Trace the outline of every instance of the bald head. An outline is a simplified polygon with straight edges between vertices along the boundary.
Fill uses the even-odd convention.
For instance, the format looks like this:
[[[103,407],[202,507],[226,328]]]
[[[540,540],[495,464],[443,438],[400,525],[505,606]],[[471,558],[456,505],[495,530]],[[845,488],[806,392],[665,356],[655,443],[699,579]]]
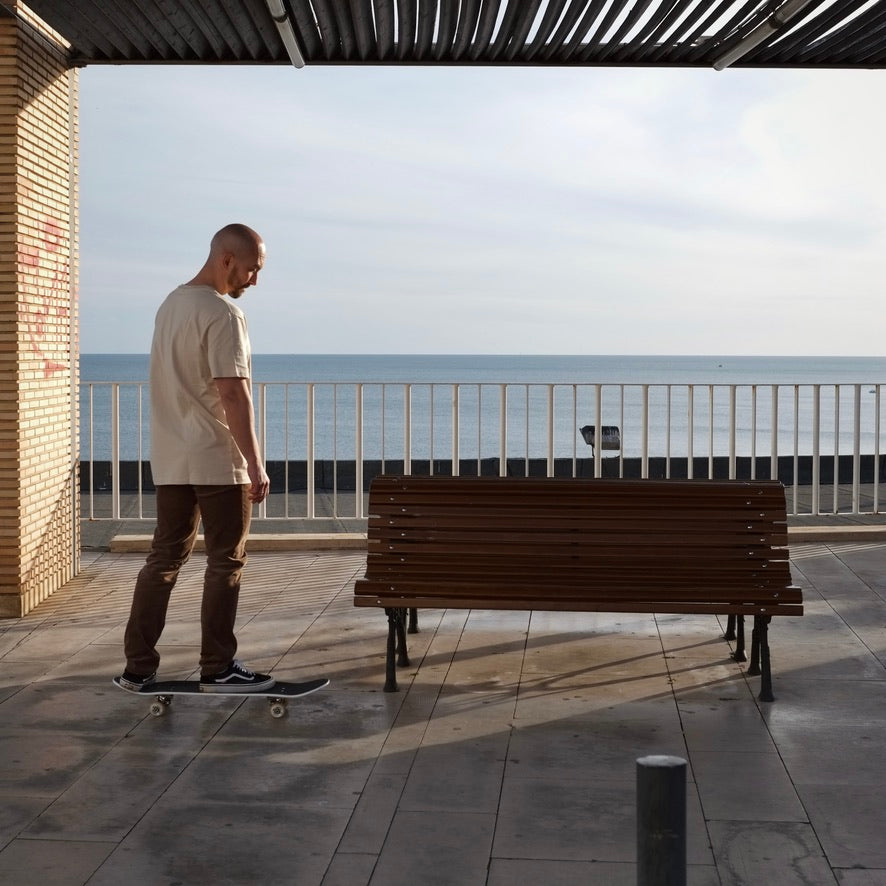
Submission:
[[[251,228],[243,224],[233,223],[220,229],[212,238],[210,248],[210,253],[228,252],[237,253],[256,249],[263,246],[262,238]]]
[[[247,288],[256,284],[259,272],[264,264],[266,251],[264,242],[257,232],[244,224],[234,223],[221,228],[212,238],[210,245],[210,253],[203,268],[190,283],[211,285],[218,292],[238,299]]]

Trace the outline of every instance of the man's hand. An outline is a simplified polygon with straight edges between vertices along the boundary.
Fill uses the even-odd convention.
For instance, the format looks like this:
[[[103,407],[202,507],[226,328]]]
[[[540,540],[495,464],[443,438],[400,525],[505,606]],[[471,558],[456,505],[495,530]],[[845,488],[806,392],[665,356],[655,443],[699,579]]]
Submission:
[[[254,428],[254,413],[249,382],[246,378],[216,378],[215,383],[220,396],[230,430],[234,440],[247,462],[247,471],[250,482],[248,497],[251,502],[256,504],[262,502],[269,493],[269,479],[259,452],[259,447]]]
[[[250,487],[248,495],[250,501],[255,504],[261,503],[267,496],[269,492],[270,481],[263,465],[260,462],[255,465],[248,465],[247,469],[250,481]]]

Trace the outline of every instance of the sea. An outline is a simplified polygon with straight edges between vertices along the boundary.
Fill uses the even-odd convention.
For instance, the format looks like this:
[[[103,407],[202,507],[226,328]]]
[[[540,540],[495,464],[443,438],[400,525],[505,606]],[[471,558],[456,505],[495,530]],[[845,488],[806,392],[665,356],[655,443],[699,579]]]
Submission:
[[[863,452],[884,451],[880,428],[880,386],[886,384],[886,356],[739,356],[255,354],[253,360],[260,432],[267,458],[304,458],[311,447],[315,458],[401,457],[407,445],[413,458],[448,457],[457,438],[460,457],[498,456],[505,437],[508,457],[539,457],[553,449],[556,457],[587,456],[592,452],[579,429],[600,419],[603,425],[620,427],[622,455],[727,454],[733,432],[738,454],[769,453],[772,439],[767,428],[776,389],[778,452],[812,452],[814,429],[818,429],[820,451],[851,452],[857,430]],[[109,458],[113,442],[111,383],[120,383],[118,440],[121,458],[149,458],[148,354],[82,354],[81,359],[81,458]],[[853,405],[856,389],[861,392],[861,404]],[[307,396],[308,385],[314,385],[313,403]],[[649,417],[645,434],[643,412]]]

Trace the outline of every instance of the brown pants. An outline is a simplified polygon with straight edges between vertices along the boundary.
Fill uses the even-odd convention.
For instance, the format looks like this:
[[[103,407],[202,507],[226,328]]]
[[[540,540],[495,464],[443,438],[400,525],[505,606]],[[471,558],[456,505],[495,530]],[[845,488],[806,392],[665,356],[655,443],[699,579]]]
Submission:
[[[180,570],[191,554],[202,515],[207,560],[201,608],[201,672],[204,676],[222,672],[234,659],[237,643],[234,633],[242,570],[246,562],[246,543],[253,509],[248,499],[248,485],[209,486],[161,485],[156,488],[157,523],[150,553],[138,576],[124,639],[127,670],[141,676],[156,672],[160,659],[156,646],[164,628],[169,600]]]

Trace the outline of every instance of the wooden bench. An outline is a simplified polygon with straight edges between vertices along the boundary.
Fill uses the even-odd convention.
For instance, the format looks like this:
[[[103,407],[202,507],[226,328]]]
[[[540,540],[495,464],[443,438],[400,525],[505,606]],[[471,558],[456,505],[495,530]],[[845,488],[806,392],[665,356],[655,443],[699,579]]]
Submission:
[[[772,701],[768,629],[772,615],[802,615],[802,591],[790,583],[784,488],[779,481],[631,480],[421,476],[379,476],[372,481],[369,498],[368,549],[366,576],[355,583],[354,605],[385,608],[389,623],[385,691],[397,691],[396,664],[408,666],[405,621],[409,610],[414,631],[417,608],[438,608],[711,614],[728,616],[727,639],[736,641],[735,660],[745,661],[744,616],[754,616],[749,674],[761,675],[760,700]]]

